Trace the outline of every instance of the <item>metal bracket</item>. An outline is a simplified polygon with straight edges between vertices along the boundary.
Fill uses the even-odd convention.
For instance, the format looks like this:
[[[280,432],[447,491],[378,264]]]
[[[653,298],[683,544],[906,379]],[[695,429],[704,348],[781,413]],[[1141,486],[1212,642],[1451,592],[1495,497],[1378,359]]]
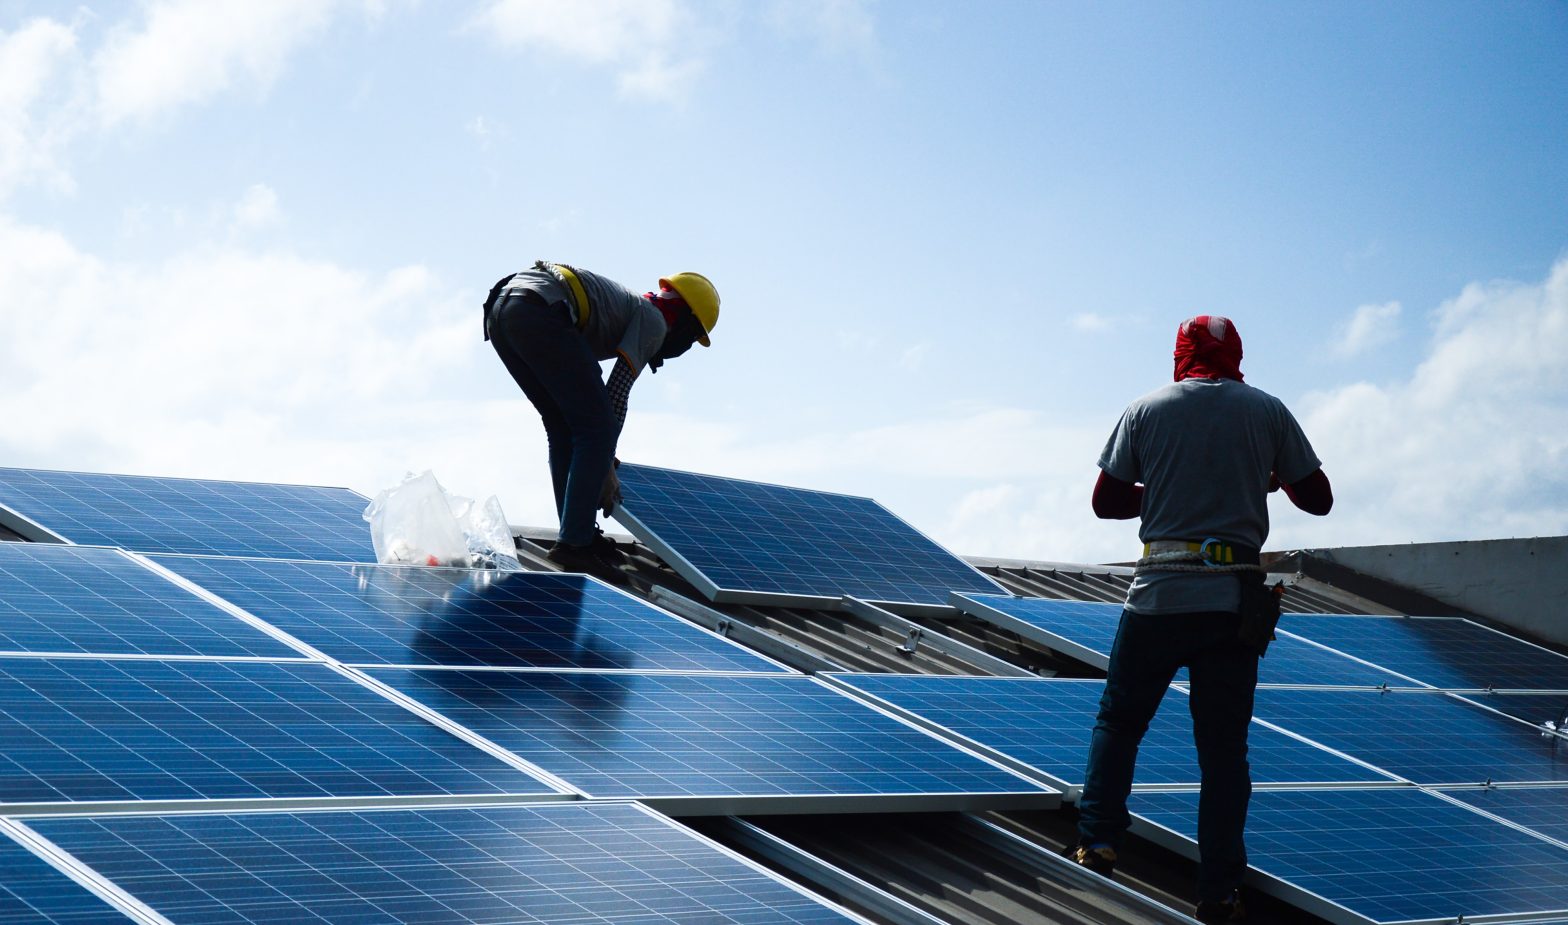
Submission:
[[[923,636],[923,630],[918,627],[911,627],[908,632],[906,641],[897,647],[895,651],[908,656],[913,656],[918,650],[919,643]]]

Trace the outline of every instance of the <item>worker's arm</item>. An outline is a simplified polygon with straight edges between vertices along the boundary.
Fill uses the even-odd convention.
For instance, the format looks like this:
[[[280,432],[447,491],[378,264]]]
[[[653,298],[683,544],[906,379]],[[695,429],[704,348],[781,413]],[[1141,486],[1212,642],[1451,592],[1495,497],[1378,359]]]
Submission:
[[[1092,504],[1095,515],[1102,519],[1132,519],[1140,516],[1144,486],[1127,482],[1113,477],[1101,471],[1093,493]]]
[[[1271,476],[1271,491],[1275,485],[1283,488],[1287,497],[1298,508],[1307,513],[1319,516],[1326,515],[1332,509],[1333,499],[1331,486],[1322,469],[1318,468],[1308,475],[1292,483],[1287,484],[1279,483],[1277,479]]]
[[[615,424],[615,432],[619,434],[623,426],[627,411],[630,391],[638,373],[624,356],[618,356],[606,383],[610,398],[612,414]]]

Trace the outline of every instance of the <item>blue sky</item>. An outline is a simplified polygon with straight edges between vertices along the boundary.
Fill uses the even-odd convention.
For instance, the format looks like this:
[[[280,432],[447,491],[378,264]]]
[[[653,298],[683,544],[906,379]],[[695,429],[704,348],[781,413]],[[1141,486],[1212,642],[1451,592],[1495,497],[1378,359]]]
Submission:
[[[1568,533],[1568,5],[1560,2],[1342,4],[949,2],[826,0],[539,0],[22,3],[0,1],[0,354],[6,372],[0,464],[345,484],[369,494],[427,467],[458,493],[499,496],[515,524],[551,521],[538,423],[478,334],[477,305],[493,280],[542,256],[578,264],[642,288],[681,268],[709,274],[725,299],[714,341],[637,384],[622,459],[874,496],[959,552],[1050,559],[1128,559],[1136,528],[1095,522],[1087,507],[1099,448],[1123,405],[1168,379],[1173,328],[1205,311],[1234,317],[1246,341],[1248,381],[1287,400],[1309,431],[1341,502],[1320,522],[1275,501],[1273,548]]]

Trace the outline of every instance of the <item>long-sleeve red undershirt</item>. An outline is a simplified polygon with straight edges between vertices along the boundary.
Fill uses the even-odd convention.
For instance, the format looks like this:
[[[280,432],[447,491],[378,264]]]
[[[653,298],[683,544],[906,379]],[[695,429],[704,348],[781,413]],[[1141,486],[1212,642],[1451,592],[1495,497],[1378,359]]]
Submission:
[[[1102,519],[1131,519],[1140,516],[1144,486],[1116,479],[1101,471],[1093,493],[1092,504],[1095,515]],[[1281,485],[1292,504],[1305,512],[1319,516],[1326,515],[1333,506],[1332,486],[1320,467],[1310,474],[1294,483]]]

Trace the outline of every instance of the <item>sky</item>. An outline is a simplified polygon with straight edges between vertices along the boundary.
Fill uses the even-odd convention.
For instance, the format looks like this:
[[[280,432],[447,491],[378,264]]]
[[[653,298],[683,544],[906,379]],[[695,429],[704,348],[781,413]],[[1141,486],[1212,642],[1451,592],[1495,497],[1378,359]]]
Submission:
[[[964,554],[1065,561],[1125,561],[1137,555],[1136,522],[1097,522],[1088,506],[1099,452],[1125,404],[1169,380],[1175,326],[1195,313],[1231,316],[1244,338],[1246,382],[1282,398],[1303,424],[1336,490],[1335,511],[1313,519],[1273,496],[1271,549],[1568,534],[1568,2],[1028,2],[1024,0],[294,0],[0,3],[0,465],[350,486],[369,496],[427,469],[458,495],[499,497],[512,524],[553,527],[542,427],[480,334],[480,303],[495,280],[544,257],[584,267],[643,291],[678,270],[706,273],[724,299],[713,342],[638,380],[618,452],[622,460],[874,497],[946,546]]]

